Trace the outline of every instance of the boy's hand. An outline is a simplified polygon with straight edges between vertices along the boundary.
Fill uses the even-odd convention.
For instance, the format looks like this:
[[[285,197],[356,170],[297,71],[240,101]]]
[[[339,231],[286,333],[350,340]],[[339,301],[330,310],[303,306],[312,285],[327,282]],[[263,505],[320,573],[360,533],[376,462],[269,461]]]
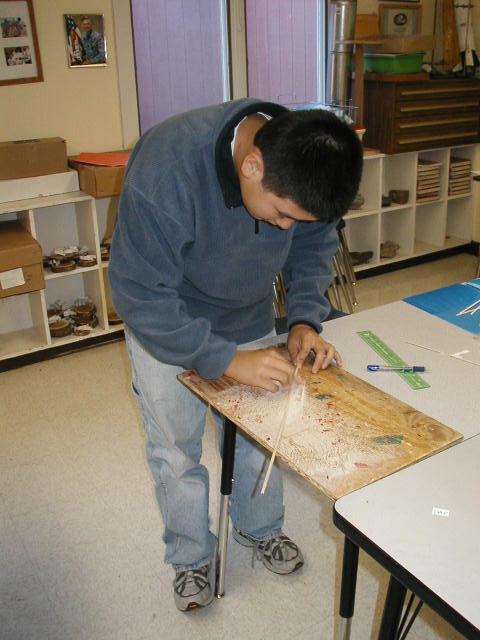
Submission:
[[[225,372],[225,375],[234,379],[243,384],[259,387],[269,391],[274,392],[278,390],[278,384],[283,386],[289,384],[292,378],[294,371],[294,366],[281,355],[273,348],[246,351],[238,351]]]
[[[342,367],[342,360],[340,355],[332,345],[323,340],[313,328],[307,325],[297,324],[289,332],[287,343],[288,350],[294,364],[301,367],[311,351],[315,357],[312,367],[312,372],[316,373],[321,369],[326,369],[334,360],[338,367]]]

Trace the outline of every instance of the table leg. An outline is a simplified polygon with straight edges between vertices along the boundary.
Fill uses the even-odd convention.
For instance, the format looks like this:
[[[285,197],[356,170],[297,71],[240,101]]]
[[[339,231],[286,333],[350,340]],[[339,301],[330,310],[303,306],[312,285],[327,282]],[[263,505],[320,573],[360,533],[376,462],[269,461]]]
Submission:
[[[225,571],[228,536],[228,523],[229,499],[232,492],[234,461],[235,450],[236,428],[235,424],[225,418],[224,425],[222,456],[221,489],[221,497],[219,521],[218,536],[218,552],[216,572],[216,583],[215,594],[219,598],[224,596]]]
[[[401,584],[391,575],[383,612],[381,625],[378,638],[380,640],[390,640],[396,638],[405,598],[406,594],[406,588]]]
[[[337,640],[349,640],[350,636],[352,619],[354,610],[359,548],[345,536],[342,575],[341,592],[340,599],[339,620]]]

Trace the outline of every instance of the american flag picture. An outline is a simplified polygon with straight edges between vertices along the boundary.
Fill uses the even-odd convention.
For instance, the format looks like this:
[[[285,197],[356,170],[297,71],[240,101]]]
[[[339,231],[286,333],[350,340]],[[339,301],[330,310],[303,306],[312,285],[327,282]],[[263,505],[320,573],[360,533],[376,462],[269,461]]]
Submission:
[[[80,31],[72,15],[65,15],[66,30],[67,36],[67,48],[69,60],[69,65],[72,66],[81,65],[84,59],[84,50]]]

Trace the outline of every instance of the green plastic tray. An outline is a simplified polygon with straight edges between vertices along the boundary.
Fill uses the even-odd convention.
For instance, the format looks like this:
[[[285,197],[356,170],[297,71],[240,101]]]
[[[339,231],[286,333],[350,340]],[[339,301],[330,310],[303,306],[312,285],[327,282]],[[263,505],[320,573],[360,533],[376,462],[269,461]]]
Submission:
[[[417,53],[395,54],[383,54],[367,53],[364,57],[364,69],[368,72],[400,74],[407,73],[418,73],[421,69],[423,62],[424,52],[415,52]]]

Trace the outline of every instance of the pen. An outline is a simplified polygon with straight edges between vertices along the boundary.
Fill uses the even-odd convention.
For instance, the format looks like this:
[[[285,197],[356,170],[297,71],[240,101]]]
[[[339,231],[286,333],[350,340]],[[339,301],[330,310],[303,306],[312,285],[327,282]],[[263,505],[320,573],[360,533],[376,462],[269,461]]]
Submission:
[[[480,307],[480,299],[479,299],[457,313],[456,316],[460,316],[468,314],[472,315],[478,311]]]
[[[404,373],[411,372],[425,372],[426,368],[423,366],[410,365],[400,366],[389,366],[370,364],[372,365],[367,365],[367,370],[374,372],[379,371],[389,371],[406,372]]]

